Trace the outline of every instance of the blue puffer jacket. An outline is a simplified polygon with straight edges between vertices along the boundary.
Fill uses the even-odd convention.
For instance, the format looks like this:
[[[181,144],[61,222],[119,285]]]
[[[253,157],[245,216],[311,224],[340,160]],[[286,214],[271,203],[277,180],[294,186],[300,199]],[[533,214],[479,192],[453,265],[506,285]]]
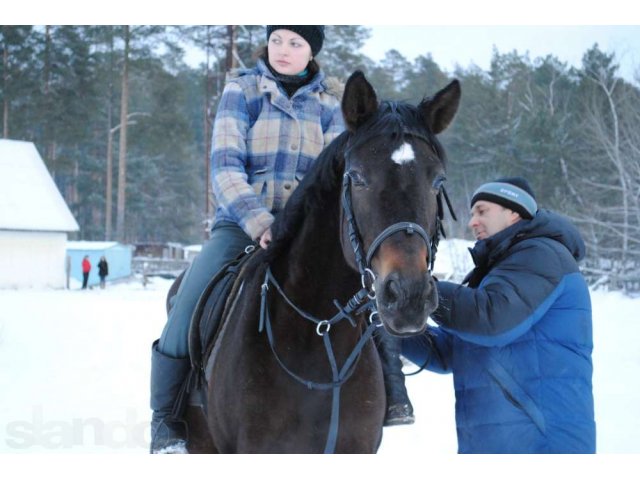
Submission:
[[[459,453],[595,453],[595,429],[592,387],[592,328],[590,294],[576,262],[584,256],[584,244],[577,229],[564,218],[541,209],[533,220],[523,220],[491,237],[477,242],[471,251],[476,267],[467,278],[468,286],[438,281],[440,305],[433,317],[441,327],[429,328],[427,334],[403,340],[403,354],[418,365],[427,363],[430,370],[453,373],[456,398],[456,419]]]

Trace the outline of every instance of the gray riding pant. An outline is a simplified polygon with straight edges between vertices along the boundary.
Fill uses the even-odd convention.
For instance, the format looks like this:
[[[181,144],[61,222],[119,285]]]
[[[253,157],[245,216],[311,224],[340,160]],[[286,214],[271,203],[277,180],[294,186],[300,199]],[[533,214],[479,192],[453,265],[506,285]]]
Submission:
[[[188,336],[191,319],[199,298],[211,279],[225,264],[238,256],[252,242],[248,235],[236,224],[232,222],[221,222],[212,229],[210,238],[203,246],[202,250],[193,261],[187,270],[179,288],[172,300],[167,322],[162,333],[158,346],[159,352],[174,358],[183,358],[188,356]]]

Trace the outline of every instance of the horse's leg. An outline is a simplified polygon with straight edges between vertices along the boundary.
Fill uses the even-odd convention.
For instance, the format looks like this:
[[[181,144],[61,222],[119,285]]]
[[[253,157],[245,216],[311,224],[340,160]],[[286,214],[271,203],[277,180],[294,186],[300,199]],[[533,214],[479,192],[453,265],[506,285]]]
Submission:
[[[208,429],[207,422],[203,409],[197,406],[188,406],[185,412],[185,420],[188,426],[188,443],[187,448],[190,454],[218,453],[214,446]]]

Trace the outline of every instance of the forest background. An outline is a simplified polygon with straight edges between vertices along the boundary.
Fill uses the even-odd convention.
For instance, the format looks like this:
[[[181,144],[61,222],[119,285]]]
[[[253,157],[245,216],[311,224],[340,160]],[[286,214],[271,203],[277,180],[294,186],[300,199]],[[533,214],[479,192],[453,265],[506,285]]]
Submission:
[[[65,26],[2,26],[0,32],[0,137],[34,142],[81,227],[77,240],[116,240],[126,243],[151,242],[201,243],[207,236],[214,209],[209,186],[209,153],[212,122],[228,70],[254,64],[254,52],[265,43],[263,25],[183,26]],[[392,48],[377,62],[360,52],[371,30],[359,25],[327,26],[326,42],[318,58],[326,73],[344,82],[353,71],[362,68],[382,98],[415,102],[445,86],[454,77],[462,82],[463,100],[453,125],[441,138],[449,157],[447,189],[461,221],[446,223],[448,237],[468,238],[466,220],[470,196],[479,184],[504,175],[523,175],[532,183],[541,207],[559,211],[577,223],[587,243],[588,259],[582,266],[591,283],[635,292],[640,286],[640,72],[632,79],[621,78],[615,54],[603,51],[595,44],[585,52],[580,67],[570,66],[553,55],[535,58],[514,51],[506,53],[495,50],[488,70],[473,65],[444,71],[428,52],[409,60]],[[197,67],[185,63],[185,52],[197,50],[204,60]]]

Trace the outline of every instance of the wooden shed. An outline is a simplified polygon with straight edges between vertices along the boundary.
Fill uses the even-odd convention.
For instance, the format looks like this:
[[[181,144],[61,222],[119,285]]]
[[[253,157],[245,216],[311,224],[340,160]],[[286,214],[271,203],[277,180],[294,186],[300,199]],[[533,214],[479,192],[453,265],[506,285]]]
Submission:
[[[68,233],[78,231],[79,227],[33,143],[29,142],[0,139],[0,288],[32,288],[41,287],[64,288],[66,284],[65,258]]]

